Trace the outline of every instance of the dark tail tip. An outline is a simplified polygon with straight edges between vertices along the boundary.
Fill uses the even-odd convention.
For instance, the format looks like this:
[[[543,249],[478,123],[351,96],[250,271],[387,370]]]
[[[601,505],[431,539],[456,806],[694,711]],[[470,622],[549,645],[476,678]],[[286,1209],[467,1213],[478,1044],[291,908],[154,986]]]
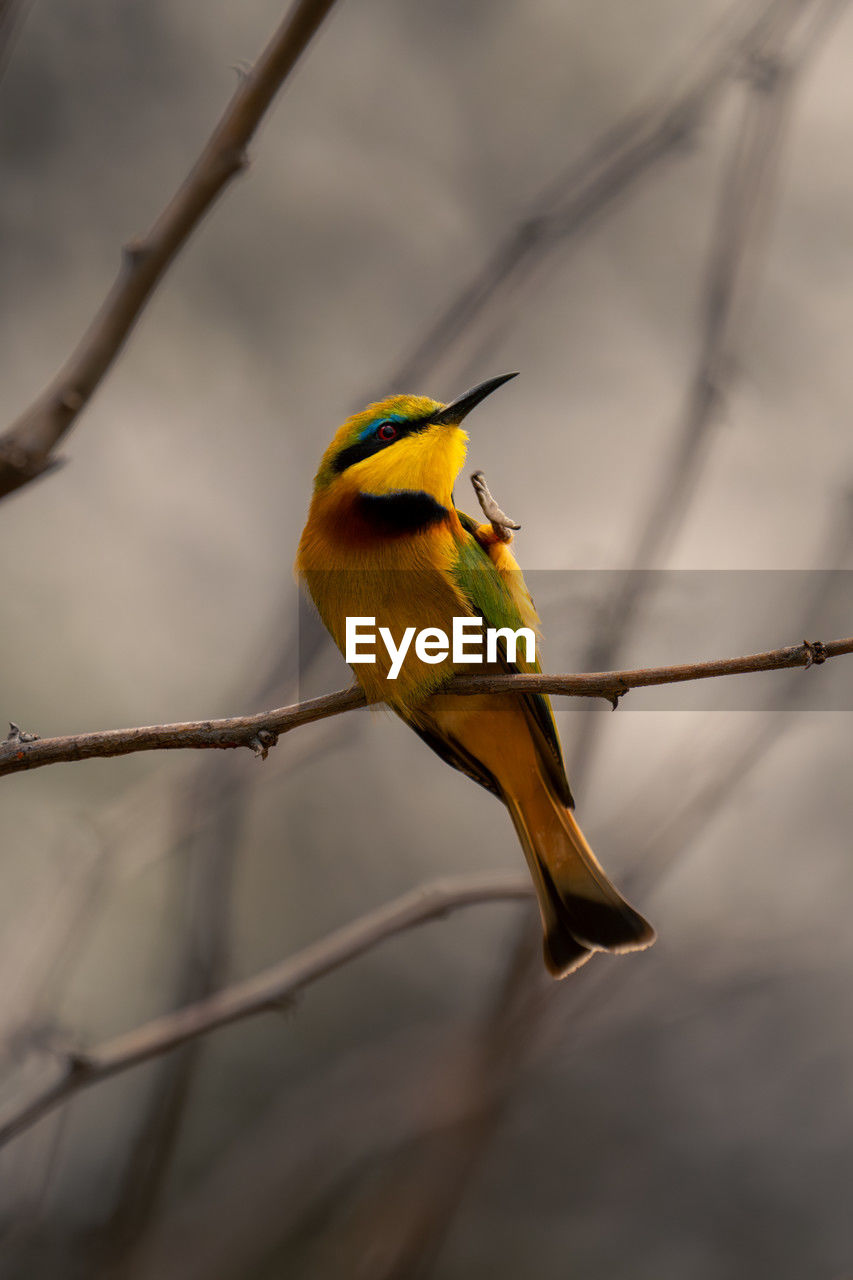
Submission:
[[[617,954],[648,948],[655,940],[656,935],[652,926],[609,884],[610,896],[606,898],[593,898],[574,893],[559,892],[547,866],[543,863],[541,869],[555,916],[563,934],[567,934],[581,947],[606,950]]]
[[[565,928],[561,923],[555,922],[546,932],[543,939],[543,952],[546,968],[555,978],[562,979],[580,967],[590,958],[592,951],[579,943]]]
[[[560,898],[561,913],[573,936],[588,945],[616,953],[645,949],[655,941],[655,931],[651,925],[623,899],[608,903],[573,895]]]

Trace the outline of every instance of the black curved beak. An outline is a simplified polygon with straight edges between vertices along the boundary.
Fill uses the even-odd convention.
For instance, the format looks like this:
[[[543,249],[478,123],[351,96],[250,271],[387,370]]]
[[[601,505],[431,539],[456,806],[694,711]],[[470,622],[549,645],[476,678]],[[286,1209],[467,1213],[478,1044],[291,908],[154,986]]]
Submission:
[[[516,377],[518,373],[509,373],[490,379],[479,384],[429,419],[432,424],[443,425],[455,425],[459,423],[483,400],[505,383]]]

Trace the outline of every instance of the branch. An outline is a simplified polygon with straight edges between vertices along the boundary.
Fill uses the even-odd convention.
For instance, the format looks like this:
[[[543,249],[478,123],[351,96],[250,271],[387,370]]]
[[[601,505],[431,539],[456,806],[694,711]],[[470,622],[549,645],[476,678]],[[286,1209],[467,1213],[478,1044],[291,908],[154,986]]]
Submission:
[[[744,269],[747,248],[754,254],[767,211],[786,114],[791,110],[791,83],[822,28],[842,7],[834,0],[816,7],[817,15],[798,50],[789,47],[788,29],[806,5],[768,6],[763,29],[748,58],[753,100],[763,80],[766,103],[751,105],[740,129],[719,215],[706,290],[703,343],[676,447],[665,471],[670,478],[653,501],[634,547],[639,548],[633,564],[647,565],[661,556],[675,533],[695,489],[707,447],[710,423],[722,392],[730,381],[738,327],[734,313],[745,304]],[[473,1078],[468,1098],[469,1126],[456,1143],[447,1141],[438,1158],[426,1140],[414,1146],[406,1163],[395,1162],[386,1186],[385,1215],[373,1213],[371,1245],[376,1262],[370,1280],[401,1280],[431,1268],[459,1204],[478,1169],[531,1055],[518,1055],[516,1022],[509,1012],[502,1030],[499,1013],[483,1033],[484,1054],[492,1054],[496,1036],[506,1055],[517,1052],[490,1117],[478,1124],[483,1112],[482,1083]],[[578,1014],[578,1001],[566,1004],[562,991],[551,990],[543,1000],[538,970],[528,967],[529,948],[536,945],[531,921],[526,923],[515,954],[509,961],[505,980],[509,990],[516,980],[515,1003],[527,1011],[526,1039],[540,1038],[561,1019]],[[536,253],[525,249],[519,238],[502,262],[498,256],[485,273],[479,298],[476,287],[460,300],[457,314],[470,321],[481,303],[502,286],[505,304],[512,278],[531,273]],[[640,595],[628,574],[624,602],[615,596],[613,612],[598,625],[604,644],[584,665],[592,669],[616,666],[621,656],[617,650],[636,619]],[[601,718],[585,714],[572,761],[573,776],[594,757],[594,726],[601,727]],[[366,1252],[364,1237],[355,1236],[349,1252],[339,1250],[335,1259],[354,1275]],[[612,176],[618,193],[621,177],[618,150],[603,176]],[[444,1054],[435,1064],[436,1077],[443,1083],[446,1072]],[[645,164],[642,145],[633,150],[640,170]],[[409,1178],[409,1195],[401,1200],[397,1188]],[[436,345],[426,350],[431,359],[441,353],[440,333]],[[665,152],[653,146],[648,154],[653,162]],[[614,625],[613,615],[622,610],[625,626]],[[591,990],[583,984],[570,988],[570,995]],[[569,231],[583,226],[583,205],[579,217]],[[628,146],[625,161],[633,160]],[[519,306],[518,287],[513,301]]]
[[[241,841],[253,791],[251,776],[237,766],[243,763],[233,754],[224,761],[208,752],[198,758],[191,783],[175,794],[178,816],[170,841],[173,885],[180,905],[181,927],[175,931],[175,990],[166,1007],[176,1010],[203,1001],[226,984],[233,888]],[[111,1209],[92,1238],[104,1271],[110,1276],[127,1273],[130,1258],[145,1239],[158,1211],[182,1138],[188,1108],[204,1059],[205,1039],[197,1038],[161,1058],[134,1121],[134,1136],[120,1173]],[[292,656],[299,625],[291,619],[291,640],[282,644],[249,698],[251,705],[268,706],[293,695]],[[319,627],[308,642],[299,645],[300,675],[304,678],[325,648]],[[299,753],[298,767],[303,770],[324,742],[321,733],[311,750]]]
[[[28,6],[27,0],[0,0],[0,77],[4,74]]]
[[[740,118],[729,147],[708,250],[700,313],[700,340],[677,430],[650,493],[647,506],[632,540],[628,570],[603,605],[599,622],[583,657],[584,664],[596,670],[619,664],[628,635],[639,616],[650,579],[637,571],[661,565],[675,542],[700,483],[721,418],[721,408],[738,372],[739,352],[766,245],[768,224],[797,92],[830,21],[842,11],[838,0],[822,0],[818,3],[782,6],[768,15],[764,30],[743,68],[747,72]],[[578,730],[569,762],[569,772],[579,790],[593,762],[601,723],[588,717]]]
[[[504,872],[489,872],[432,881],[403,895],[249,979],[226,988],[208,998],[158,1018],[88,1051],[72,1050],[64,1053],[62,1075],[23,1104],[10,1108],[0,1122],[0,1148],[78,1092],[221,1027],[254,1015],[285,1007],[300,990],[399,933],[465,907],[489,902],[527,899],[534,892],[528,876]]]
[[[566,169],[532,203],[470,281],[441,313],[436,322],[395,371],[392,390],[417,385],[459,342],[502,292],[525,276],[560,242],[580,234],[665,158],[688,155],[696,133],[733,79],[762,51],[777,22],[787,26],[797,15],[799,5],[789,0],[770,0],[743,22],[740,5],[732,6],[734,20],[694,70],[644,110],[631,113]],[[389,390],[377,389],[375,399]]]
[[[109,293],[71,356],[36,400],[0,438],[0,499],[58,464],[51,453],[70,428],[109,369],[167,268],[228,183],[248,166],[247,147],[267,109],[336,0],[299,0],[243,79],[191,171],[146,235],[124,246],[122,265]]]
[[[263,759],[280,736],[293,729],[367,705],[361,688],[355,686],[289,706],[248,716],[112,730],[44,739],[13,726],[8,737],[0,744],[0,777],[56,763],[119,756],[153,750],[250,748]],[[853,636],[826,643],[814,641],[740,657],[672,666],[572,675],[525,674],[459,675],[452,678],[443,692],[464,695],[484,693],[537,693],[576,697],[600,697],[616,706],[620,698],[631,689],[726,676],[817,665],[833,657],[853,653]]]

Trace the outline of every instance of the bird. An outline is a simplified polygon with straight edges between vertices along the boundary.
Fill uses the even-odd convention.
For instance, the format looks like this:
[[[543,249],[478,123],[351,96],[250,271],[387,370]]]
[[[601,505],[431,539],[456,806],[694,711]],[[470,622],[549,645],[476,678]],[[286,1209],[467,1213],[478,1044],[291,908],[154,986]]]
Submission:
[[[295,569],[335,643],[346,654],[347,619],[376,620],[398,639],[408,627],[450,633],[453,618],[481,618],[488,628],[538,628],[539,620],[510,545],[509,528],[473,519],[455,506],[453,487],[465,463],[469,437],[461,425],[472,410],[516,373],[490,378],[447,405],[420,395],[395,395],[375,402],[343,422],[325,451],[316,474],[308,516],[299,544]],[[496,796],[507,808],[530,870],[542,921],[544,964],[559,979],[578,969],[596,951],[623,953],[646,949],[655,939],[654,930],[611,883],[579,828],[550,700],[539,692],[454,694],[444,688],[454,674],[540,671],[521,645],[513,655],[502,645],[493,663],[439,662],[424,649],[424,658],[410,648],[395,679],[390,679],[390,657],[377,646],[373,661],[352,665],[368,703],[385,703],[444,761]]]

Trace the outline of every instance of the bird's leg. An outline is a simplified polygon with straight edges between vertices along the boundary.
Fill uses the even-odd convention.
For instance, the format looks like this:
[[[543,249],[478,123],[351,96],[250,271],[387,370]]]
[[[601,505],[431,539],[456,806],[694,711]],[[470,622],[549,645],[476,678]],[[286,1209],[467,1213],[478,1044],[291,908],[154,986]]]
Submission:
[[[490,491],[482,471],[477,471],[471,475],[471,482],[484,515],[491,525],[494,536],[500,542],[508,543],[512,541],[513,531],[521,528],[520,524],[514,521],[501,510]]]

